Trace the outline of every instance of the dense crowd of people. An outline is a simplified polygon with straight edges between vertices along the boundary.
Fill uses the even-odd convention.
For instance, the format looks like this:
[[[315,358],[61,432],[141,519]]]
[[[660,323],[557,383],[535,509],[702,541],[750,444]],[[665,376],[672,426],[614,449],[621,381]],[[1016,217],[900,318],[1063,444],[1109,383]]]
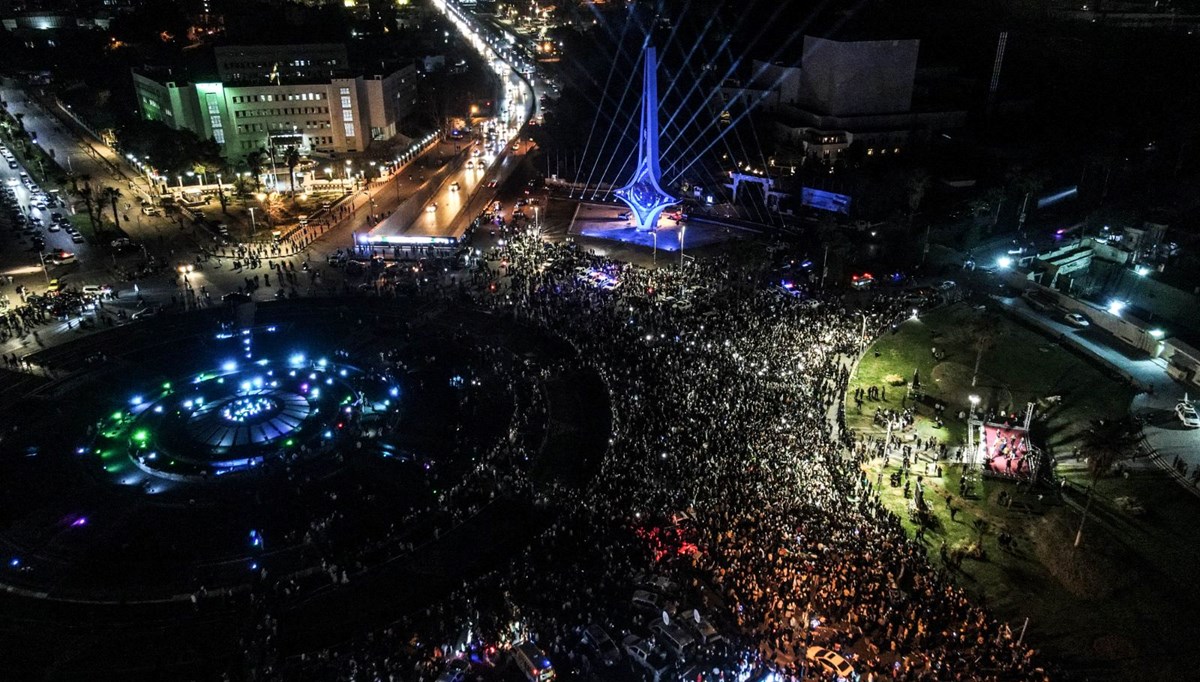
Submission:
[[[630,594],[651,575],[657,576],[667,608],[690,606],[704,611],[722,633],[723,642],[697,644],[689,679],[746,678],[755,672],[799,679],[835,679],[805,654],[814,644],[839,652],[863,679],[926,680],[1029,680],[1048,677],[1035,655],[928,559],[922,546],[906,537],[898,518],[884,509],[860,465],[879,451],[845,430],[842,403],[854,357],[868,336],[886,329],[909,308],[885,297],[852,304],[832,296],[812,305],[760,288],[754,275],[719,259],[680,268],[650,270],[610,261],[576,248],[515,235],[495,257],[505,265],[469,280],[475,302],[565,338],[606,383],[612,399],[613,438],[597,475],[583,488],[550,485],[546,496],[558,515],[548,531],[513,560],[469,581],[422,612],[401,617],[387,629],[316,654],[279,661],[267,677],[431,681],[467,639],[499,646],[524,638],[538,643],[560,670],[587,676],[600,666],[581,643],[582,628],[598,623],[619,642],[630,632],[656,641],[648,622],[659,618],[630,609]]]

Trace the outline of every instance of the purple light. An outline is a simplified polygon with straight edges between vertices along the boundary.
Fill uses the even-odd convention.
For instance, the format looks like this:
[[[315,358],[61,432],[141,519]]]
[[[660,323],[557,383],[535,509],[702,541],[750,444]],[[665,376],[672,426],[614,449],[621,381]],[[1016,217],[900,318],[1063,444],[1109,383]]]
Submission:
[[[71,523],[71,527],[81,527],[87,524],[87,518],[81,516],[75,520]]]

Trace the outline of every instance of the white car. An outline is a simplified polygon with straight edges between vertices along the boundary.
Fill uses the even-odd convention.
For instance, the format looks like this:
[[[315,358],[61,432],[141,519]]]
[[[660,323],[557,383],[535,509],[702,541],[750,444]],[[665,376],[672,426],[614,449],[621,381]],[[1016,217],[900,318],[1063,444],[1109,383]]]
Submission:
[[[1070,313],[1065,315],[1064,316],[1064,321],[1071,326],[1079,328],[1085,328],[1091,325],[1087,317],[1079,313]]]
[[[436,204],[431,204],[429,205],[428,205],[426,209],[425,209],[427,213],[432,213],[436,212],[437,208]]]
[[[1200,416],[1190,402],[1185,399],[1177,404],[1175,408],[1175,414],[1182,425],[1186,428],[1200,428]]]

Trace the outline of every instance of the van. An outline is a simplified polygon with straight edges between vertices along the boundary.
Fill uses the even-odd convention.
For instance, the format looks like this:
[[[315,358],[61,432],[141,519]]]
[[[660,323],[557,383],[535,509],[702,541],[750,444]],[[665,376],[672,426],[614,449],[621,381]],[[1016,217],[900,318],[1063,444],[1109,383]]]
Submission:
[[[651,630],[655,635],[658,641],[662,644],[678,658],[684,658],[688,649],[695,641],[691,635],[675,624],[662,621],[657,621],[651,625]]]
[[[555,673],[552,664],[543,651],[530,641],[522,641],[513,646],[511,654],[515,663],[529,682],[547,682],[555,678]]]

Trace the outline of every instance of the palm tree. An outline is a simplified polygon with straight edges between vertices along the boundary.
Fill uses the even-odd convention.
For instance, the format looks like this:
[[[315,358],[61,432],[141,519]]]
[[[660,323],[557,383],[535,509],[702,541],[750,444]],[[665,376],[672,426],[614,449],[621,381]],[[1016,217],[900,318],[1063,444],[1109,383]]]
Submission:
[[[285,163],[289,171],[291,191],[293,198],[295,202],[295,182],[294,169],[300,161],[300,155],[296,146],[288,146],[285,152]]]
[[[93,200],[93,191],[90,185],[90,174],[82,174],[81,178],[84,184],[80,193],[85,203],[91,227],[95,230],[96,226],[96,219]]]
[[[1083,530],[1093,497],[1093,492],[1098,479],[1108,472],[1121,459],[1129,452],[1135,448],[1140,439],[1140,428],[1126,417],[1115,421],[1102,420],[1088,429],[1083,438],[1082,449],[1086,455],[1088,468],[1091,478],[1087,493],[1087,499],[1074,542],[1075,548],[1081,544]]]
[[[976,351],[976,358],[974,366],[971,386],[976,386],[984,353],[993,348],[1004,332],[1002,321],[996,313],[990,311],[973,319],[966,327],[964,331],[969,343]]]
[[[120,225],[117,202],[122,195],[121,191],[115,187],[104,187],[102,196],[110,202],[114,218],[114,225],[119,228]]]
[[[254,186],[256,190],[260,187],[260,181],[259,177],[263,169],[265,158],[267,153],[265,149],[259,148],[248,153],[246,157],[246,161],[254,180]]]

